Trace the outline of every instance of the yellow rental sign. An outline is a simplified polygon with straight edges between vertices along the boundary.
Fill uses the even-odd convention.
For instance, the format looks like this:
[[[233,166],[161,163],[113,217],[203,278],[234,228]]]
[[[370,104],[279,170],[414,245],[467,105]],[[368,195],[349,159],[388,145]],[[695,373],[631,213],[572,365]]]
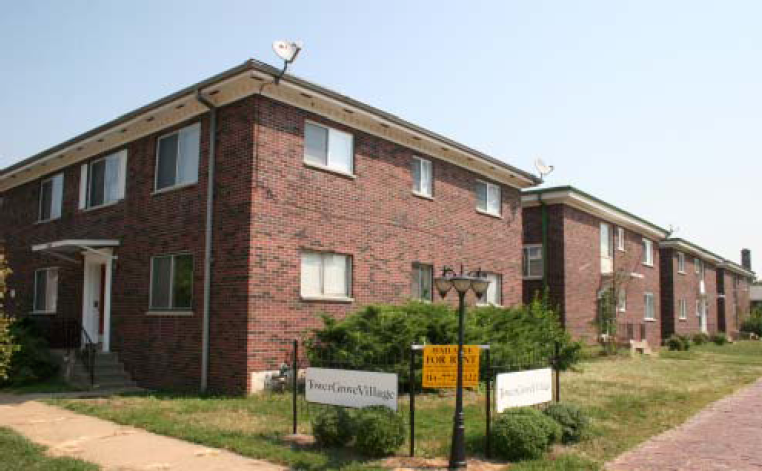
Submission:
[[[423,388],[457,388],[458,345],[425,345],[423,351]],[[479,379],[479,370],[480,348],[474,345],[463,346],[464,355],[463,366],[463,387],[477,387]]]

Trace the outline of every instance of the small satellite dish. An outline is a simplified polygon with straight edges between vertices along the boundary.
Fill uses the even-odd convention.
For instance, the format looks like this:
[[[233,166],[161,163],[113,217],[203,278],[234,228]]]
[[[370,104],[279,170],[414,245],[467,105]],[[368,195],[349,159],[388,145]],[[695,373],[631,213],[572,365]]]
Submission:
[[[549,174],[554,170],[554,166],[546,164],[540,157],[535,160],[535,166],[540,175],[541,180],[544,180],[544,177]]]
[[[274,41],[272,45],[273,51],[283,60],[288,64],[289,64],[295,60],[302,48],[302,43],[299,41],[294,42],[292,41]]]
[[[681,230],[679,226],[673,226],[671,223],[669,226],[668,237],[670,237]]]

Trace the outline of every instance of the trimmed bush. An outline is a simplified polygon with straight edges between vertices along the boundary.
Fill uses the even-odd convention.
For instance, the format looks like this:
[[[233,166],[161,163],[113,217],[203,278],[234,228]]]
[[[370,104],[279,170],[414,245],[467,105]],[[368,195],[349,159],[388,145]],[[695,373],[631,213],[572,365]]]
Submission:
[[[698,346],[709,342],[710,340],[709,336],[705,333],[701,332],[703,333],[698,333],[694,335],[692,339],[694,344]]]
[[[18,386],[47,380],[57,373],[58,367],[50,352],[47,342],[32,321],[26,317],[12,322],[9,328],[10,335],[15,345],[8,371],[8,376],[5,382],[13,386]]]
[[[753,333],[762,338],[762,311],[759,307],[753,311],[749,317],[742,322],[741,327],[741,331],[746,332]]]
[[[561,427],[562,433],[561,440],[564,444],[579,442],[586,436],[589,425],[589,418],[580,408],[575,405],[567,403],[553,403],[546,408],[543,412],[558,423]]]
[[[540,458],[549,448],[552,444],[560,439],[562,435],[562,428],[558,423],[538,410],[529,408],[520,408],[506,411],[498,416],[492,428],[492,443],[497,456],[503,459],[514,461]]]
[[[354,421],[356,433],[355,448],[364,455],[371,457],[379,457],[391,455],[404,443],[406,432],[405,424],[401,415],[383,406],[373,406],[356,411]]]
[[[723,333],[716,333],[711,336],[710,340],[717,345],[724,345],[729,342],[728,341],[727,336]]]
[[[673,334],[666,342],[668,349],[672,351],[686,351],[690,349],[691,343],[690,339],[686,336]]]
[[[355,433],[354,422],[351,415],[344,408],[338,407],[331,407],[323,409],[319,412],[313,421],[312,425],[313,429],[313,435],[318,445],[325,447],[342,447],[348,444],[353,438]]]

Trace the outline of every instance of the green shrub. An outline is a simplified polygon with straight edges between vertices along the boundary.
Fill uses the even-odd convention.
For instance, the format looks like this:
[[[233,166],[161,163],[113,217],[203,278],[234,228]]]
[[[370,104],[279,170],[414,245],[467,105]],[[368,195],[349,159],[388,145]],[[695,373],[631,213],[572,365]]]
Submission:
[[[741,325],[741,331],[746,332],[753,333],[758,336],[762,337],[762,311],[758,308],[751,312],[750,316],[743,321]]]
[[[548,406],[544,411],[545,414],[554,420],[561,426],[562,432],[561,440],[564,444],[579,442],[586,436],[589,425],[589,418],[580,408],[575,405],[567,403],[555,403]]]
[[[11,363],[14,354],[19,348],[15,341],[11,331],[12,320],[4,315],[0,311],[0,383],[8,380],[10,371]]]
[[[329,407],[320,411],[314,419],[312,425],[314,438],[319,445],[325,447],[342,447],[348,444],[353,438],[355,433],[354,422],[351,416],[345,408],[337,407]]]
[[[30,319],[25,318],[13,322],[9,329],[11,335],[17,347],[11,358],[6,383],[14,386],[18,386],[47,380],[55,375],[59,369],[49,350],[47,342]]]
[[[717,345],[725,345],[728,341],[727,336],[723,333],[719,332],[721,333],[716,333],[711,336],[710,340]]]
[[[691,343],[690,339],[686,336],[673,334],[666,342],[668,349],[672,351],[686,351],[690,349]]]
[[[379,457],[393,454],[403,444],[406,434],[405,424],[401,415],[383,406],[374,406],[358,410],[354,418],[356,434],[355,446],[362,454],[371,457]]]
[[[503,459],[514,461],[528,459],[536,459],[541,457],[549,448],[552,444],[560,439],[562,435],[561,426],[552,419],[538,410],[529,408],[520,408],[506,411],[498,416],[492,428],[492,443],[497,456]]]
[[[693,334],[692,340],[694,344],[698,346],[706,343],[710,340],[709,336],[705,333],[701,332],[703,333],[698,333],[694,335]]]
[[[408,384],[409,368],[406,360],[411,344],[451,345],[457,343],[457,314],[450,305],[415,302],[400,305],[375,305],[367,306],[341,320],[323,315],[323,327],[314,331],[312,336],[306,341],[306,353],[312,365],[320,365],[322,360],[327,359],[357,368],[381,364],[392,365],[382,369],[399,374],[402,385]],[[553,353],[555,342],[559,342],[560,358],[559,367],[566,370],[580,360],[582,344],[572,341],[569,335],[562,327],[555,312],[539,299],[527,305],[509,308],[493,307],[478,307],[469,309],[466,318],[466,344],[490,344],[492,364],[509,364],[533,354],[538,360],[550,357]],[[422,361],[419,355],[415,361]]]

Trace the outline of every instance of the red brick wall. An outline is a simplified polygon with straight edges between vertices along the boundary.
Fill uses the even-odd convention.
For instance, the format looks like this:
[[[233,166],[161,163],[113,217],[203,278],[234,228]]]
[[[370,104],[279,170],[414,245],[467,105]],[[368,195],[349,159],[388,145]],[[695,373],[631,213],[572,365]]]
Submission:
[[[718,298],[718,314],[725,322],[724,331],[732,337],[737,337],[741,324],[750,311],[749,288],[749,282],[746,278],[724,269],[717,269],[718,292],[725,292],[725,298]],[[738,279],[738,284],[733,283],[735,279]]]
[[[666,259],[662,269],[664,278],[671,280],[671,291],[665,295],[665,300],[669,300],[662,312],[663,316],[668,317],[663,334],[665,339],[674,333],[682,335],[690,335],[700,332],[700,320],[696,313],[696,302],[700,292],[699,288],[700,276],[695,273],[695,266],[694,257],[689,254],[685,255],[685,274],[678,272],[677,251],[672,249],[661,249],[661,255]],[[705,270],[704,278],[705,282],[708,306],[707,325],[710,335],[719,331],[717,279],[716,267],[710,263],[704,262]],[[679,299],[687,299],[687,318],[683,320],[679,319]],[[671,259],[671,264],[665,262]]]
[[[600,218],[565,205],[552,205],[548,207],[549,221],[548,249],[549,287],[552,298],[559,299],[565,326],[574,337],[593,344],[596,340],[597,330],[595,323],[599,293],[604,281],[601,271],[600,254]],[[654,249],[654,267],[648,267],[641,264],[642,250],[642,235],[625,229],[625,251],[615,250],[614,259],[615,270],[625,270],[627,274],[634,273],[643,277],[632,277],[621,283],[627,293],[627,310],[618,314],[619,323],[644,323],[644,294],[649,291],[655,295],[655,321],[646,321],[646,334],[651,345],[660,345],[660,313],[659,259],[658,250]],[[541,239],[541,208],[535,207],[524,209],[524,244],[540,243]],[[541,282],[525,281],[525,302],[541,287]]]
[[[12,314],[23,315],[31,311],[34,269],[50,266],[60,266],[58,315],[82,319],[82,266],[31,252],[31,245],[63,239],[118,239],[112,287],[112,350],[118,352],[128,371],[139,384],[150,388],[197,389],[200,381],[201,323],[203,292],[203,261],[208,135],[208,119],[205,115],[201,120],[201,153],[198,184],[160,194],[153,194],[157,137],[172,129],[140,139],[114,150],[128,148],[127,180],[124,200],[114,205],[86,211],[78,210],[80,164],[64,169],[65,177],[62,218],[36,225],[40,181],[33,181],[5,192],[0,218],[3,222],[1,236],[6,239],[9,262],[14,272],[8,284],[18,295],[8,304]],[[247,242],[249,238],[245,221],[250,212],[251,158],[251,127],[250,99],[220,109],[219,130],[218,195],[215,218],[215,268],[212,324],[211,387],[217,389],[245,391],[246,305]],[[194,255],[193,317],[147,316],[149,290],[150,256],[186,251]]]
[[[401,303],[411,296],[411,266],[413,262],[432,264],[437,272],[446,264],[501,273],[503,278],[502,293],[503,304],[512,305],[521,302],[521,215],[519,190],[502,186],[502,219],[477,213],[474,186],[478,176],[464,169],[429,157],[434,163],[434,198],[430,200],[412,195],[411,160],[416,152],[373,136],[352,130],[307,112],[263,98],[258,111],[258,149],[252,222],[250,290],[253,294],[249,322],[248,370],[253,371],[275,369],[284,359],[291,339],[305,337],[310,330],[321,325],[319,316],[324,313],[340,317],[371,303]],[[300,253],[302,249],[333,251],[353,256],[353,303],[309,302],[300,300]],[[355,145],[355,179],[305,166],[303,154],[303,126],[307,118],[353,133]]]

